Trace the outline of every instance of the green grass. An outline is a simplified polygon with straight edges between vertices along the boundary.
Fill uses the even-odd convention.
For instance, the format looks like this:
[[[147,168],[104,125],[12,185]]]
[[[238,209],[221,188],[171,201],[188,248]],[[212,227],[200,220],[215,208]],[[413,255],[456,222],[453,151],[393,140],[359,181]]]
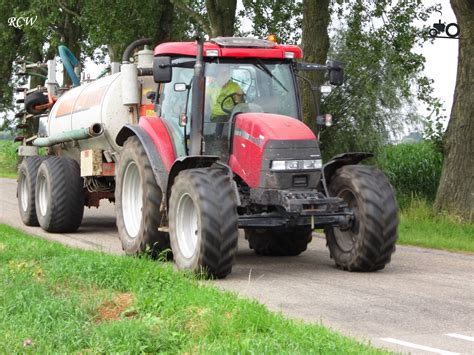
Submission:
[[[16,178],[17,174],[17,155],[16,150],[20,143],[15,143],[11,141],[4,140],[0,140],[0,177],[12,178]]]
[[[435,214],[429,204],[423,200],[414,199],[407,208],[401,210],[400,215],[399,238],[398,243],[431,248],[472,253],[474,253],[474,224],[464,224],[459,221],[455,217],[443,214]]]
[[[319,326],[286,319],[282,315],[269,312],[263,305],[239,298],[234,294],[220,291],[210,285],[204,285],[193,277],[173,271],[171,265],[138,258],[116,256],[67,248],[59,244],[32,237],[5,225],[0,225],[0,346],[0,353],[16,353],[28,350],[40,353],[51,352],[66,353],[141,352],[188,353],[290,353],[299,354],[382,353],[378,349],[362,344]],[[33,345],[24,345],[25,340]]]

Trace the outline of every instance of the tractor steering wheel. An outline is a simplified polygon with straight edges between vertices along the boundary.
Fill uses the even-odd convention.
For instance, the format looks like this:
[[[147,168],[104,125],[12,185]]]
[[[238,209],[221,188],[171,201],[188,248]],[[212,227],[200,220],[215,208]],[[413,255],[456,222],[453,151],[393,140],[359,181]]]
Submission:
[[[230,110],[224,107],[224,103],[230,98],[232,99],[233,106],[235,107],[236,105],[245,101],[245,94],[243,93],[240,95],[239,93],[235,92],[236,93],[232,93],[224,97],[220,104],[222,111],[230,115],[232,113],[232,109],[230,109]],[[236,102],[235,97],[235,95],[237,95],[242,96],[242,100],[240,102]]]

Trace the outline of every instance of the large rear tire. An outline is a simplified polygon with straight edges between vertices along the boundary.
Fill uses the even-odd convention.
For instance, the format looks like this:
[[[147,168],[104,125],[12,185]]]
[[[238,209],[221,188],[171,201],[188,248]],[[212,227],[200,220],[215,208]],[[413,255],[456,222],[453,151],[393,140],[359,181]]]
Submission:
[[[116,196],[117,224],[119,235],[123,249],[127,255],[139,255],[148,249],[153,257],[162,256],[169,259],[169,238],[168,233],[159,231],[162,215],[160,208],[162,200],[162,192],[156,182],[150,162],[142,145],[137,137],[131,136],[124,144],[117,170],[116,188],[115,192]]]
[[[297,256],[307,249],[307,246],[312,239],[312,231],[310,226],[299,226],[297,227],[276,228],[260,229],[247,229],[245,232],[245,237],[249,243],[249,247],[254,250],[256,254],[267,256]]]
[[[82,221],[84,209],[84,195],[83,180],[80,174],[80,168],[78,163],[74,160],[70,158],[57,156],[43,160],[38,170],[36,181],[35,202],[36,215],[40,226],[46,231],[53,233],[75,232],[79,227]]]
[[[237,205],[233,197],[232,182],[230,178],[222,169],[214,168],[204,168],[187,170],[180,172],[173,185],[169,203],[169,217],[170,237],[175,263],[178,269],[207,273],[216,278],[223,278],[231,272],[237,248],[238,232],[238,224]]]
[[[40,156],[31,156],[24,158],[18,168],[18,174],[17,195],[20,215],[24,224],[28,226],[39,226],[38,220],[36,215],[35,202],[36,179],[38,170],[40,165],[44,158]]]
[[[331,195],[343,198],[347,202],[355,217],[351,228],[344,230],[334,227],[325,228],[327,243],[331,256],[338,267],[350,271],[374,271],[382,269],[390,262],[391,256],[395,250],[395,244],[398,237],[397,229],[398,225],[398,208],[393,189],[385,175],[379,169],[369,166],[349,165],[338,169],[331,181],[329,188]]]

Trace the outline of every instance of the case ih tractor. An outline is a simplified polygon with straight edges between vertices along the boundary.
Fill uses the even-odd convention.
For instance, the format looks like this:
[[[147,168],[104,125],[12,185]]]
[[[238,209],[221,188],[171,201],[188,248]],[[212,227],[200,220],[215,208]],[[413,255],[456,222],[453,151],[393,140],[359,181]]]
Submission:
[[[237,248],[238,228],[243,229],[250,248],[260,255],[297,255],[306,250],[314,228],[324,228],[330,253],[338,267],[351,271],[375,271],[385,267],[395,249],[398,222],[397,205],[391,185],[383,173],[373,167],[356,164],[372,155],[367,153],[346,153],[322,163],[317,137],[302,121],[302,110],[297,81],[298,71],[327,70],[331,84],[342,85],[342,69],[337,61],[324,65],[300,63],[302,52],[299,47],[250,38],[220,38],[208,41],[160,44],[152,51],[146,48],[138,52],[131,63],[132,51],[151,42],[147,39],[135,41],[125,51],[122,64],[112,63],[112,75],[90,82],[85,82],[59,96],[54,81],[54,62],[49,62],[48,95],[41,89],[27,93],[24,101],[30,115],[40,119],[38,135],[25,140],[18,152],[25,157],[19,167],[18,194],[20,212],[25,225],[39,225],[48,232],[73,232],[80,226],[85,206],[98,206],[101,199],[115,201],[119,235],[125,254],[134,255],[145,252],[172,254],[177,268],[199,272],[204,270],[213,277],[222,278],[231,272]],[[47,147],[48,156],[37,156],[37,147]]]

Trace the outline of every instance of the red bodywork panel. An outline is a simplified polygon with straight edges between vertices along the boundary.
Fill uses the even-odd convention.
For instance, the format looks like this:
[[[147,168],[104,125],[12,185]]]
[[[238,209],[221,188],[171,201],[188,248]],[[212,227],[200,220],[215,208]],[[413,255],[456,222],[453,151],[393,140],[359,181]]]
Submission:
[[[285,59],[285,52],[293,52],[295,60],[302,58],[302,50],[298,46],[292,45],[276,45],[272,48],[253,48],[231,47],[221,47],[214,43],[208,42],[204,42],[204,55],[206,58],[206,51],[211,49],[218,51],[219,57],[252,58]],[[196,57],[197,47],[196,42],[170,42],[161,44],[155,47],[154,54],[156,56],[164,55],[177,56],[189,56]]]
[[[261,164],[266,143],[270,140],[316,140],[314,133],[302,122],[296,119],[286,116],[274,114],[262,113],[242,113],[237,116],[235,126],[233,144],[233,152],[229,159],[229,165],[233,171],[243,179],[250,187],[254,188],[259,186],[261,168]]]
[[[170,171],[173,164],[176,159],[176,156],[171,138],[167,128],[161,118],[149,116],[140,117],[139,126],[144,129],[149,136],[153,142],[162,160],[164,165],[168,172]]]

